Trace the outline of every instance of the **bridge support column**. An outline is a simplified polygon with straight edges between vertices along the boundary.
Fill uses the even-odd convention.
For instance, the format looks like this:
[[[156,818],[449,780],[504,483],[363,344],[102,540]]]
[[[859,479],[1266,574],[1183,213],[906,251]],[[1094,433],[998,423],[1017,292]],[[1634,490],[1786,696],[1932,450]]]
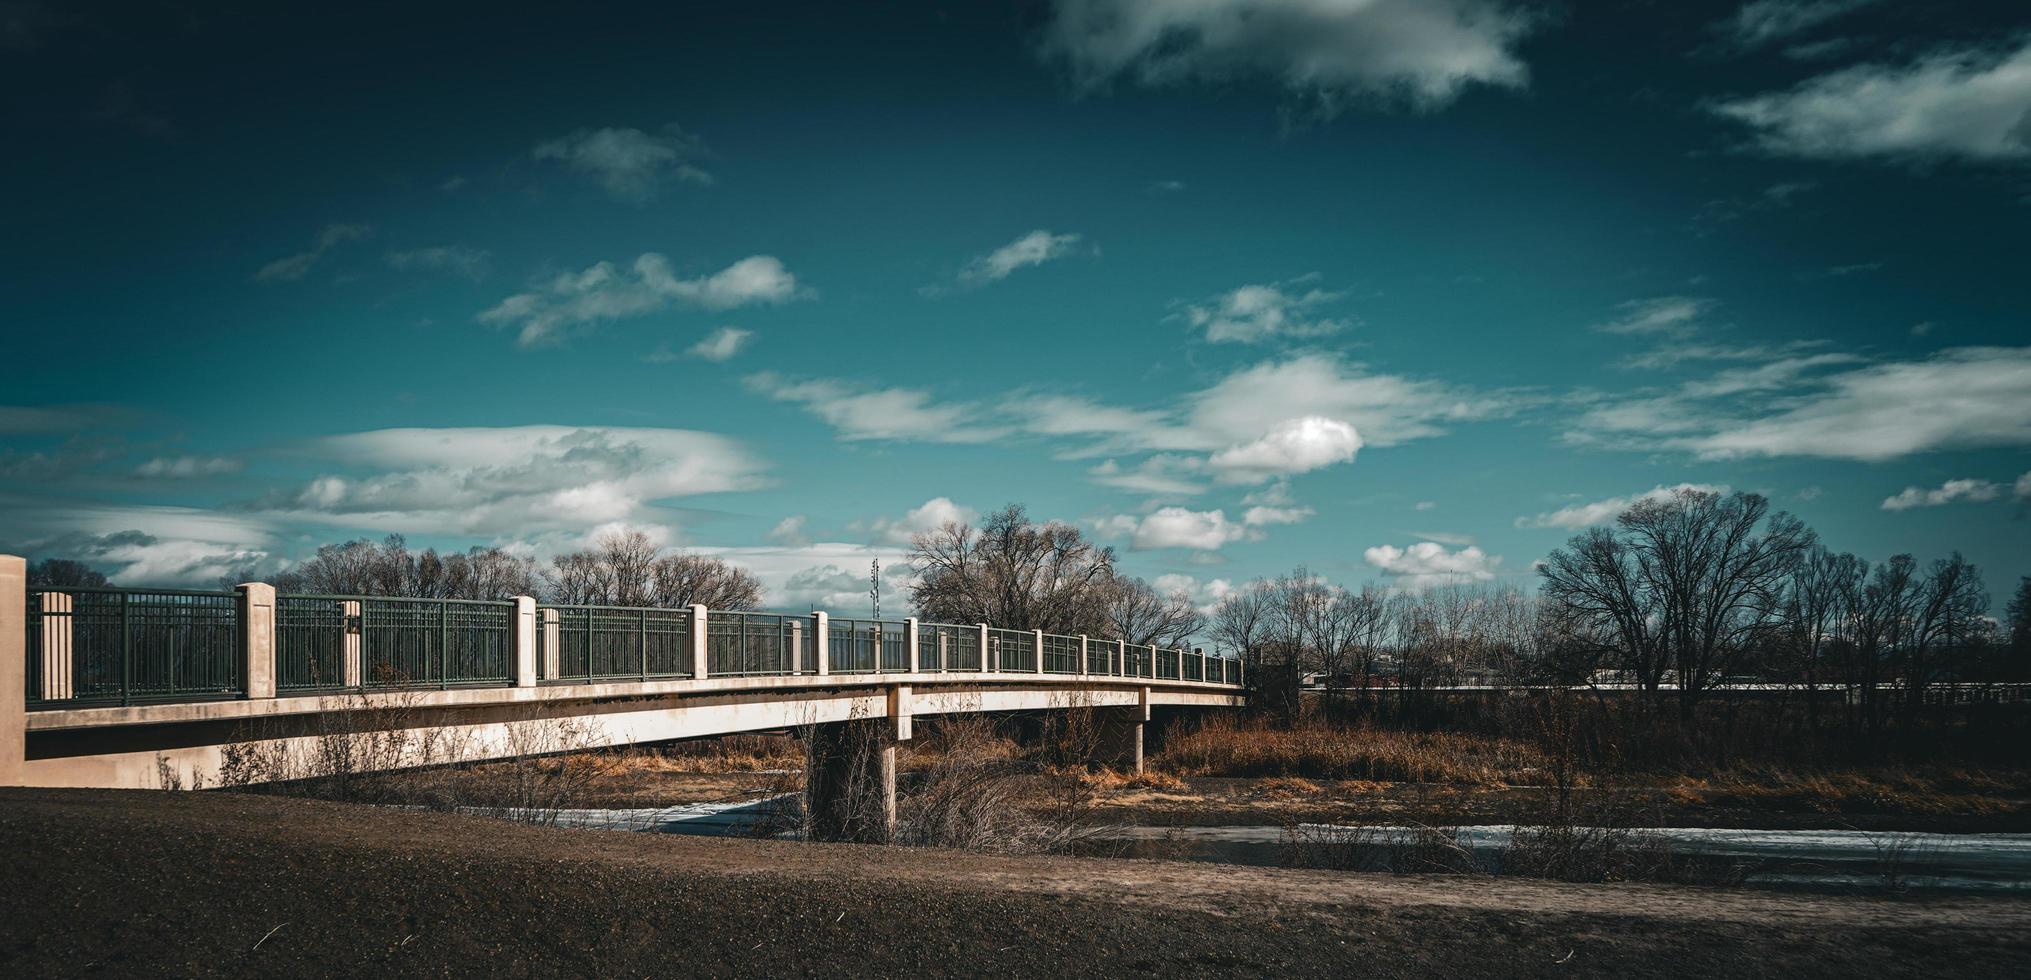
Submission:
[[[26,560],[18,556],[0,555],[0,785],[22,786],[26,744],[26,667],[27,647]]]
[[[895,783],[896,761],[895,719],[871,718],[810,726],[806,739],[806,785],[804,802],[807,837],[812,840],[885,843],[893,836],[896,817]]]
[[[1139,773],[1143,771],[1146,726],[1151,717],[1149,688],[1140,688],[1139,704],[1135,706],[1096,709],[1097,738],[1095,744],[1095,760],[1121,769],[1130,773]]]
[[[263,583],[245,583],[238,586],[243,655],[243,678],[247,699],[275,698],[276,694],[275,621],[276,600],[274,586]]]

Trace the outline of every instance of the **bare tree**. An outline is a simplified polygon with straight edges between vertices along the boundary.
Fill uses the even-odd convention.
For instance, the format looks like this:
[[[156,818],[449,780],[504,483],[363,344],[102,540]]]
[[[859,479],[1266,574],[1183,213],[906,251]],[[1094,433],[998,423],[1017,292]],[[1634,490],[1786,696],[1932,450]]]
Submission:
[[[1838,554],[1817,543],[1805,555],[1793,573],[1787,590],[1785,613],[1793,648],[1799,660],[1806,687],[1808,724],[1815,729],[1819,726],[1819,706],[1818,689],[1821,663],[1829,642],[1842,634],[1850,599],[1858,590],[1866,574],[1866,563],[1852,554]]]
[[[392,535],[380,542],[362,539],[321,546],[314,556],[291,570],[271,577],[278,591],[299,593],[496,600],[536,594],[536,575],[533,561],[497,548],[483,547],[440,555],[434,548],[412,553],[401,535]],[[227,576],[244,582],[245,577]]]
[[[1179,590],[1163,595],[1141,578],[1127,579],[1115,578],[1106,606],[1108,632],[1102,635],[1136,645],[1154,644],[1166,647],[1182,647],[1202,628],[1205,618],[1193,604],[1190,595]]]
[[[48,558],[28,566],[26,578],[27,588],[34,589],[89,588],[105,587],[110,584],[106,576],[82,562],[68,559]]]
[[[1915,712],[1923,703],[1924,690],[1955,654],[1974,644],[1987,628],[1988,595],[1979,570],[1955,551],[1949,558],[1935,560],[1921,586],[1912,635],[1903,662],[1908,711]]]
[[[1758,495],[1681,490],[1666,498],[1640,501],[1618,517],[1615,530],[1597,529],[1576,537],[1541,565],[1547,595],[1621,634],[1627,662],[1647,690],[1655,691],[1668,670],[1677,682],[1680,713],[1689,717],[1697,701],[1728,674],[1745,652],[1761,643],[1782,622],[1778,614],[1790,575],[1815,536],[1794,516],[1769,510],[1768,500]]]
[[[1114,591],[1113,550],[1090,543],[1075,527],[1055,522],[1040,524],[1031,521],[1022,505],[1012,504],[990,516],[979,529],[957,521],[915,536],[911,560],[919,577],[911,587],[912,599],[922,618],[932,621],[966,623],[983,622],[1014,629],[1040,629],[1051,633],[1105,635],[1109,601]]]
[[[619,529],[603,533],[590,548],[553,557],[552,568],[545,573],[551,597],[559,603],[672,608],[701,604],[713,609],[743,611],[759,607],[762,597],[761,583],[751,573],[716,557],[666,552],[640,529]]]

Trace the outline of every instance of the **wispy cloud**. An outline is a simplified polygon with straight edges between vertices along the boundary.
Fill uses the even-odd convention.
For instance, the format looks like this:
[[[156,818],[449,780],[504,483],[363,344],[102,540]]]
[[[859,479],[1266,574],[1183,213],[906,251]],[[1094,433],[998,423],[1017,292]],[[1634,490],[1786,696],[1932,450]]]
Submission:
[[[960,287],[976,287],[1003,280],[1018,270],[1043,264],[1073,254],[1079,246],[1083,236],[1073,233],[1056,233],[1038,228],[968,262],[958,274],[957,280]],[[927,292],[935,294],[941,290],[932,286]]]
[[[1321,113],[1330,115],[1358,102],[1432,110],[1449,104],[1471,85],[1522,88],[1529,73],[1513,48],[1538,23],[1534,16],[1516,7],[1487,0],[1376,0],[1351,4],[1336,0],[1207,0],[1195,3],[1148,3],[1137,0],[1058,0],[1046,34],[1046,52],[1068,65],[1077,84],[1090,92],[1121,78],[1146,86],[1263,78],[1279,84]]]
[[[387,252],[386,259],[391,268],[404,271],[439,271],[452,273],[476,282],[485,278],[489,271],[491,254],[486,251],[456,244]]]
[[[1667,296],[1624,302],[1618,306],[1616,318],[1594,325],[1595,330],[1610,334],[1685,338],[1697,332],[1699,318],[1715,305],[1709,299],[1681,296]]]
[[[743,350],[753,336],[751,331],[729,326],[719,328],[689,348],[688,353],[693,357],[713,362],[725,362]]]
[[[672,123],[655,134],[632,128],[585,129],[538,145],[532,153],[538,161],[555,161],[593,178],[615,199],[631,203],[642,203],[654,198],[664,184],[673,180],[709,185],[714,178],[693,162],[705,153],[702,143]]]
[[[970,443],[990,441],[1006,432],[1002,427],[981,423],[977,406],[964,403],[940,403],[927,391],[905,388],[874,388],[848,382],[825,379],[796,380],[773,372],[758,372],[743,379],[751,390],[778,401],[799,405],[833,427],[844,440],[909,440],[935,442]]]
[[[1734,16],[1715,24],[1713,28],[1742,50],[1753,50],[1807,31],[1876,2],[1878,0],[1755,0],[1743,5]]]
[[[1636,503],[1648,500],[1667,500],[1682,491],[1691,490],[1705,493],[1726,494],[1730,488],[1725,485],[1686,483],[1669,486],[1660,486],[1638,494],[1612,497],[1571,505],[1554,510],[1516,519],[1515,526],[1519,528],[1555,528],[1575,530],[1590,526],[1609,523]]]
[[[1352,317],[1334,318],[1314,315],[1316,308],[1338,302],[1344,294],[1316,288],[1317,273],[1279,282],[1242,286],[1201,303],[1188,306],[1183,315],[1193,327],[1202,329],[1208,342],[1255,343],[1278,338],[1291,339],[1315,338],[1345,330],[1356,322]]]
[[[1748,127],[1754,146],[1774,155],[1827,159],[1961,160],[1979,162],[2019,161],[2031,156],[2031,129],[2024,122],[2031,109],[2031,35],[2001,46],[1938,48],[1905,64],[1861,64],[1810,79],[1789,90],[1721,101],[1710,106],[1713,113]]]
[[[255,280],[265,282],[287,282],[300,281],[332,248],[345,243],[363,240],[372,236],[372,225],[335,223],[328,225],[319,232],[309,250],[274,260],[261,267],[254,275]]]
[[[576,273],[562,273],[525,292],[514,294],[476,316],[481,323],[517,328],[517,342],[526,348],[557,342],[569,331],[608,321],[646,315],[678,301],[715,311],[747,305],[784,303],[808,294],[778,258],[766,255],[751,256],[710,275],[680,280],[672,271],[667,259],[659,253],[643,253],[626,270],[604,261]]]
[[[2001,483],[1978,479],[1955,479],[1946,481],[1937,488],[1907,487],[1899,493],[1882,501],[1881,510],[1896,511],[1943,506],[1955,502],[1987,502],[1999,499],[2011,488]]]

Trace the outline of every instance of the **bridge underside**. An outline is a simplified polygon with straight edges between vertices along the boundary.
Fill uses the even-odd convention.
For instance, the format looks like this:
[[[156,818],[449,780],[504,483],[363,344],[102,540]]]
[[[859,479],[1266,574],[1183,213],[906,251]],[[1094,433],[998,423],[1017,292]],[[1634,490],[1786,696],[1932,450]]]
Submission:
[[[486,760],[608,746],[849,723],[879,729],[890,742],[909,739],[915,716],[1101,708],[1110,752],[1139,765],[1142,724],[1152,706],[1231,707],[1244,703],[1240,692],[1142,679],[1070,678],[1055,683],[1032,676],[928,674],[849,677],[781,677],[640,684],[437,690],[63,710],[29,714],[21,784],[54,787],[158,788],[165,785],[204,786],[311,775],[334,763],[376,770]]]

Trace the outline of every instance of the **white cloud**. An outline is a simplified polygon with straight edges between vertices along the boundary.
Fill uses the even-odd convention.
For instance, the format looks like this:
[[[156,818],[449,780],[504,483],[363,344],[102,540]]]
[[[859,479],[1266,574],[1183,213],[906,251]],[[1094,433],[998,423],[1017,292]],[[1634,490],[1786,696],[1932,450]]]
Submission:
[[[980,516],[975,509],[957,504],[945,497],[936,497],[910,510],[899,518],[880,518],[864,525],[856,524],[854,529],[864,529],[881,542],[903,547],[909,547],[917,534],[935,531],[949,523],[973,524]]]
[[[83,561],[108,574],[116,584],[214,588],[220,577],[250,568],[275,568],[273,535],[266,522],[258,517],[183,507],[99,504],[80,500],[0,495],[0,549],[37,559],[55,557]]]
[[[1318,416],[1308,416],[1280,422],[1258,440],[1230,447],[1211,456],[1207,462],[1224,483],[1261,483],[1277,477],[1298,474],[1353,460],[1363,443],[1355,427],[1345,422]]]
[[[869,573],[871,561],[881,562],[882,610],[884,617],[899,618],[911,614],[908,590],[914,579],[907,549],[850,543],[821,542],[794,546],[735,547],[693,546],[688,551],[720,557],[755,574],[764,586],[766,607],[784,611],[825,610],[836,616],[865,616],[869,611]]]
[[[1312,309],[1339,300],[1343,295],[1307,286],[1318,276],[1308,275],[1284,282],[1243,286],[1186,309],[1185,316],[1192,326],[1203,329],[1208,342],[1254,343],[1275,338],[1313,338],[1337,332],[1351,325],[1353,320],[1311,316]]]
[[[1364,559],[1393,579],[1398,587],[1412,589],[1487,581],[1493,578],[1502,560],[1499,556],[1489,556],[1478,547],[1468,546],[1451,552],[1436,542],[1425,541],[1401,548],[1385,544],[1364,550]]]
[[[1959,501],[1986,502],[1999,499],[2008,488],[2003,484],[1977,479],[1952,479],[1935,488],[1929,489],[1911,485],[1899,493],[1882,501],[1881,510],[1900,511],[1916,508],[1941,506]]]
[[[596,179],[612,197],[637,204],[652,199],[662,184],[672,179],[710,185],[712,176],[692,162],[704,152],[699,141],[672,124],[656,135],[632,128],[607,128],[579,130],[566,137],[540,144],[532,151],[536,160],[554,160]]]
[[[1202,614],[1211,615],[1222,601],[1237,590],[1230,580],[1219,578],[1202,581],[1194,576],[1172,573],[1158,576],[1149,583],[1161,595],[1184,594]]]
[[[1839,353],[1785,358],[1755,368],[1720,372],[1710,378],[1686,382],[1675,391],[1591,402],[1563,437],[1569,443],[1648,451],[1679,450],[1705,458],[1801,456],[1879,461],[1927,451],[2031,446],[2031,348],[1958,348],[1941,351],[1923,360],[1859,364],[1860,358]]]
[[[1677,338],[1689,336],[1697,330],[1696,321],[1713,305],[1711,300],[1684,296],[1667,296],[1626,302],[1618,305],[1616,319],[1596,325],[1595,329],[1602,332],[1624,335],[1660,335]]]
[[[137,467],[136,474],[143,477],[161,479],[183,479],[223,475],[237,472],[243,468],[243,462],[234,458],[210,456],[187,456],[159,457],[148,460]]]
[[[959,273],[961,285],[976,286],[1002,280],[1019,269],[1038,265],[1071,254],[1082,238],[1077,234],[1056,234],[1039,228],[969,262]]]
[[[1244,513],[1243,524],[1252,527],[1295,524],[1305,521],[1316,514],[1311,507],[1291,507],[1253,506]]]
[[[1773,41],[1793,36],[1875,2],[1877,0],[1753,0],[1740,8],[1734,16],[1715,25],[1716,30],[1727,35],[1738,48],[1747,50],[1761,47]]]
[[[2021,502],[2026,501],[2031,501],[2031,471],[2027,471],[2016,479],[2013,485],[2012,494],[2014,499]]]
[[[969,443],[989,441],[1001,435],[1003,430],[974,424],[978,409],[968,404],[937,404],[928,392],[906,388],[871,389],[844,382],[823,379],[792,380],[772,372],[760,372],[743,379],[748,388],[775,400],[800,405],[835,428],[846,440],[911,439],[939,442]]]
[[[657,502],[677,497],[750,489],[764,485],[763,464],[733,439],[711,433],[674,429],[536,425],[504,428],[421,428],[380,430],[315,440],[305,451],[338,465],[294,492],[272,496],[263,504],[272,513],[331,524],[405,533],[529,534],[547,530],[577,530],[609,522],[653,523],[663,516]]]
[[[1512,48],[1533,26],[1535,18],[1519,8],[1487,0],[1202,0],[1189,3],[1149,3],[1138,0],[1058,0],[1047,34],[1046,51],[1068,64],[1078,84],[1090,90],[1122,77],[1147,86],[1253,78],[1271,78],[1328,115],[1357,101],[1432,110],[1453,102],[1467,86],[1476,84],[1521,88],[1529,73]]]
[[[1245,537],[1249,531],[1244,524],[1229,521],[1221,509],[1200,512],[1174,506],[1162,508],[1142,518],[1134,531],[1131,547],[1141,550],[1181,547],[1204,551],[1212,551]]]
[[[689,348],[688,353],[693,357],[714,362],[725,362],[737,354],[753,336],[751,331],[724,325]]]
[[[456,274],[476,282],[485,278],[489,269],[491,257],[489,252],[460,245],[448,245],[388,252],[385,258],[392,268],[404,271],[442,271]]]
[[[525,347],[557,342],[567,329],[648,314],[679,301],[717,311],[743,305],[784,303],[803,295],[795,278],[776,257],[763,255],[747,257],[712,275],[680,280],[673,274],[666,258],[659,253],[642,253],[626,271],[603,261],[576,273],[561,273],[532,290],[510,296],[476,317],[481,323],[518,328],[518,343]]]
[[[1414,505],[1414,509],[1421,512],[1434,509],[1438,506],[1435,501],[1419,501]]]
[[[300,281],[325,254],[338,245],[363,240],[371,236],[373,229],[371,225],[334,223],[322,229],[309,250],[269,262],[256,272],[254,277],[258,282]]]
[[[1096,483],[1134,492],[1173,496],[1196,495],[1206,488],[1190,476],[1204,469],[1203,461],[1196,457],[1158,453],[1132,468],[1124,468],[1111,458],[1087,471]]]
[[[807,521],[806,515],[799,514],[785,517],[773,527],[767,536],[771,542],[788,546],[801,546],[811,543],[805,532]]]
[[[2031,348],[1960,348],[1941,352],[1926,360],[1878,364],[1831,376],[1820,391],[1793,396],[1773,414],[1753,421],[1719,423],[1710,433],[1685,440],[1685,445],[1706,457],[1769,456],[1811,456],[1875,461],[1940,449],[2031,446]]]
[[[1903,65],[1860,64],[1808,80],[1789,90],[1718,102],[1711,111],[1751,128],[1756,146],[1771,154],[1822,159],[1957,159],[1986,162],[2020,160],[2031,155],[2031,36],[2006,46],[1941,48]]]
[[[1572,530],[1610,522],[1637,502],[1648,500],[1666,500],[1682,490],[1692,490],[1705,493],[1726,494],[1731,489],[1725,485],[1688,483],[1669,486],[1660,486],[1639,494],[1615,497],[1569,506],[1528,517],[1518,517],[1514,524],[1520,528],[1560,528]]]
[[[1357,429],[1364,446],[1383,447],[1442,434],[1441,423],[1486,418],[1506,412],[1510,404],[1503,398],[1478,397],[1438,383],[1390,375],[1364,373],[1330,355],[1313,353],[1258,365],[1235,372],[1208,389],[1188,396],[1189,413],[1177,448],[1216,449],[1262,438],[1291,419],[1312,416],[1343,421]]]

